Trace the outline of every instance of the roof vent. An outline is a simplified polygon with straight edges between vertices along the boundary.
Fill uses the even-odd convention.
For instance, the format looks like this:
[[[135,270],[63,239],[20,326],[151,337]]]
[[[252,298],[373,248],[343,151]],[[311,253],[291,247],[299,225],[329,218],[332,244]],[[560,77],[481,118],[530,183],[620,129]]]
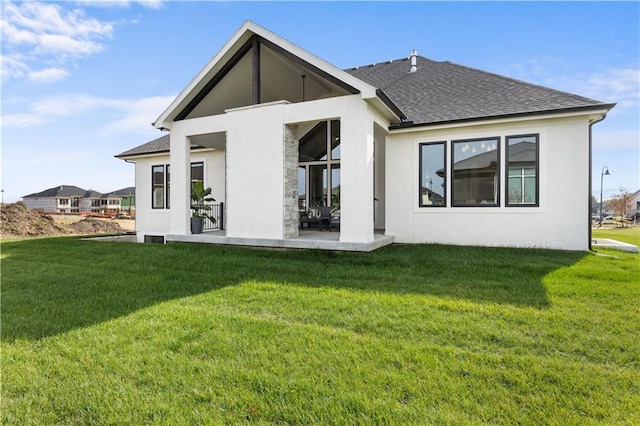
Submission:
[[[415,50],[411,50],[410,57],[410,64],[411,64],[409,73],[412,73],[417,71],[417,51]]]

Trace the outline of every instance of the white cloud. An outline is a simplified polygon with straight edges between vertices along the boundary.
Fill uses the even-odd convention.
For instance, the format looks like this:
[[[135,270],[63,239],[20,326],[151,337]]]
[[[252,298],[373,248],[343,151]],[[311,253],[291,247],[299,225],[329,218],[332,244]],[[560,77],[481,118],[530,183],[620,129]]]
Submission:
[[[158,96],[140,99],[125,103],[122,107],[125,114],[122,118],[106,126],[104,129],[111,133],[147,133],[151,128],[151,123],[168,107],[175,97],[176,96]]]
[[[606,130],[600,131],[597,126],[594,127],[593,140],[593,151],[614,151],[635,149],[637,151],[640,147],[640,129]]]
[[[614,68],[607,70],[601,74],[579,76],[574,83],[574,84],[584,95],[609,102],[617,102],[619,108],[636,107],[640,106],[640,69],[622,68]]]
[[[67,70],[59,68],[47,68],[37,71],[29,72],[28,77],[29,80],[36,83],[48,83],[64,79],[70,74]]]
[[[3,81],[11,78],[20,78],[25,76],[29,72],[29,68],[23,56],[19,54],[8,56],[4,55],[0,56],[1,72],[1,76]]]
[[[164,7],[164,0],[143,0],[137,1],[115,0],[105,0],[101,1],[91,0],[84,0],[82,1],[77,1],[77,3],[81,5],[105,8],[125,8],[131,6],[131,4],[138,4],[148,9],[160,9]]]
[[[114,22],[103,21],[87,15],[83,9],[75,7],[69,8],[69,3],[58,4],[37,2],[27,2],[15,3],[3,1],[0,22],[2,34],[2,77],[3,81],[13,78],[32,78],[33,72],[37,73],[39,68],[53,68],[65,70],[78,59],[93,55],[104,50],[106,41],[112,38],[116,25],[125,21]],[[45,81],[57,81],[52,78]],[[58,73],[58,77],[63,75]]]
[[[505,69],[497,72],[523,80],[605,102],[617,103],[616,111],[628,108],[640,108],[640,67],[614,67],[595,72],[582,72],[571,74],[567,71],[570,67],[565,61],[555,58],[542,58],[537,60],[530,60],[520,64],[512,65]]]
[[[110,118],[115,112],[116,120],[103,126],[103,131],[110,133],[134,133],[143,134],[148,133],[152,129],[151,124],[171,102],[175,96],[159,96],[137,99],[113,99],[74,94],[46,98],[35,102],[28,106],[28,112],[2,115],[2,124],[4,128],[14,127],[21,128],[37,126],[68,117],[75,119],[85,114],[97,112],[110,112]]]

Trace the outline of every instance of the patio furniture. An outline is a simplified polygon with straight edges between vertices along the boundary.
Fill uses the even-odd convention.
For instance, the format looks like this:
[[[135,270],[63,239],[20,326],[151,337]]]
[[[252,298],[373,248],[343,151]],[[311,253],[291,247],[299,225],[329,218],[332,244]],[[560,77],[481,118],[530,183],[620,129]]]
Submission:
[[[322,231],[323,222],[324,224],[325,222],[330,233],[331,231],[331,222],[332,218],[331,213],[331,208],[330,206],[326,206],[324,207],[320,207],[320,213],[319,222],[320,220],[319,226],[319,230]]]

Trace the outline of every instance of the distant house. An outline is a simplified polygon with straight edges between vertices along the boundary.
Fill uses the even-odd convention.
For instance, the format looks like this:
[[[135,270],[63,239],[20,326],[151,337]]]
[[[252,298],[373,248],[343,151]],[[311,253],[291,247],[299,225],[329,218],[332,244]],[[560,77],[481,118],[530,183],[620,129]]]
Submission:
[[[640,217],[640,189],[632,194],[632,198],[631,207],[629,212],[629,216],[633,216]]]
[[[101,213],[105,214],[121,212],[123,200],[126,200],[126,210],[135,210],[135,190],[131,187],[105,194],[92,190],[86,190],[77,186],[67,185],[60,185],[40,192],[27,195],[21,198],[26,207],[31,209],[48,213],[72,214],[85,213]]]
[[[460,65],[427,59],[412,51],[409,57],[342,70],[248,20],[153,123],[158,130],[171,132],[116,156],[135,163],[138,240],[185,241],[294,247],[301,238],[300,218],[324,205],[340,211],[339,228],[331,237],[338,240],[332,249],[370,250],[390,242],[550,248],[581,251],[590,248],[591,130],[614,105]],[[212,189],[214,198],[224,206],[224,229],[204,235],[190,235],[190,184],[199,180]]]

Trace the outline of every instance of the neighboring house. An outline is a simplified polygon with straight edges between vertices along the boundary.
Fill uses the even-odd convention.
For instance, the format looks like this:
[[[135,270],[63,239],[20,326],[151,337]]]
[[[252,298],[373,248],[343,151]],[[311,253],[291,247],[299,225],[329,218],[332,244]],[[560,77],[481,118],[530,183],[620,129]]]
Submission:
[[[103,197],[108,199],[109,212],[115,209],[119,212],[124,212],[132,216],[135,216],[135,187],[127,187],[112,192],[103,196]]]
[[[628,214],[630,216],[640,217],[640,189],[632,194],[631,208]]]
[[[48,213],[73,214],[74,213],[97,213],[110,214],[119,213],[122,209],[121,203],[123,199],[128,199],[130,203],[135,201],[135,193],[132,187],[117,191],[107,194],[103,194],[93,190],[86,190],[76,186],[66,185],[61,185],[36,193],[27,195],[21,198],[26,207],[36,210]]]
[[[410,58],[341,70],[248,20],[154,122],[154,127],[171,133],[116,156],[135,163],[138,242],[153,239],[286,246],[299,239],[299,209],[340,205],[339,249],[369,250],[389,242],[531,247],[582,250],[590,248],[591,126],[604,118],[613,105],[451,63],[431,61],[412,52]],[[198,236],[190,236],[190,181],[201,180],[213,189],[213,197],[224,204],[225,231]]]
[[[50,213],[80,213],[82,208],[82,199],[87,191],[76,186],[68,185],[60,185],[40,192],[27,195],[22,197],[22,201],[26,207],[35,210]]]

